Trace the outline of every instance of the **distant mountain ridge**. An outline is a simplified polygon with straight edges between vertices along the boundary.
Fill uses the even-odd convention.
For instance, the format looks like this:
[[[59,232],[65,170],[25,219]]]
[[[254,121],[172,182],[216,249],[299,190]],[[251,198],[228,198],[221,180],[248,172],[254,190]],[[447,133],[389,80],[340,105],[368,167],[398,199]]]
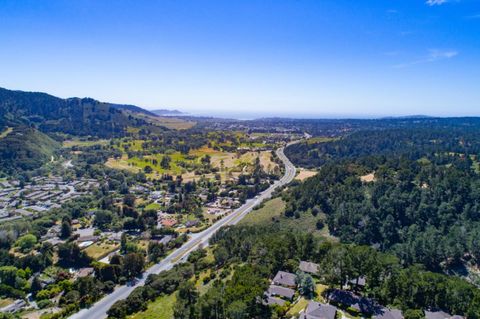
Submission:
[[[157,115],[161,116],[165,116],[180,115],[184,114],[184,113],[178,110],[174,109],[175,110],[163,109],[159,109],[157,110],[152,110],[151,112]]]
[[[404,116],[393,116],[383,117],[379,119],[400,119],[398,120],[407,119],[413,119],[411,120],[418,119],[429,119],[434,118],[436,117],[425,115],[408,115]]]
[[[157,114],[153,111],[151,111],[147,110],[135,105],[124,104],[120,104],[106,103],[110,106],[117,109],[129,111],[133,112],[140,113],[151,116],[156,116],[159,114]]]

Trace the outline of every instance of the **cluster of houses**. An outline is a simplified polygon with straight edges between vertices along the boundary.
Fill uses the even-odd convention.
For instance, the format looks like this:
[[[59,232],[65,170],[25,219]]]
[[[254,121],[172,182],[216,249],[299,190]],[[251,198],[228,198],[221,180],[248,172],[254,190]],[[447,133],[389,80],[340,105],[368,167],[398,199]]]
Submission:
[[[356,279],[348,281],[345,285],[344,289],[328,289],[323,296],[326,302],[324,303],[312,300],[309,301],[305,309],[300,312],[299,319],[335,319],[340,312],[345,310],[352,311],[356,314],[363,317],[370,317],[373,319],[403,319],[404,317],[401,310],[384,307],[378,304],[375,300],[363,297],[349,289],[355,287],[356,289],[364,287],[366,283],[364,276]],[[278,271],[264,295],[264,304],[271,305],[285,306],[288,302],[293,303],[298,296],[296,289],[298,288],[297,281],[297,275],[293,273],[282,271]],[[451,315],[445,312],[437,310],[425,310],[425,319],[464,319],[464,317],[457,315]],[[316,277],[320,268],[318,264],[306,261],[301,261],[298,270]]]
[[[36,177],[27,183],[21,183],[18,181],[8,181],[0,182],[0,222],[9,220],[13,220],[25,217],[35,216],[52,208],[58,208],[64,203],[80,196],[91,190],[99,187],[99,183],[93,179],[81,179],[67,182],[61,177]]]

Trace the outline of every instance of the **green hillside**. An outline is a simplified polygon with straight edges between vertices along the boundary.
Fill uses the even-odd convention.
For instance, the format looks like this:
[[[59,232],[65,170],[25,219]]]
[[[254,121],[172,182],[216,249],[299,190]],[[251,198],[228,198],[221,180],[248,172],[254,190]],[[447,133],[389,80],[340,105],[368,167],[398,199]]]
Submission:
[[[55,152],[61,145],[46,135],[33,128],[22,126],[18,126],[10,133],[0,140],[0,172],[8,174],[23,170],[30,170],[38,168],[43,164],[51,159]]]
[[[0,88],[0,127],[23,125],[34,126],[44,133],[58,132],[75,135],[87,135],[105,138],[116,137],[125,135],[128,127],[143,127],[152,125],[129,110],[128,114],[121,107],[88,98],[77,98],[61,99],[45,93],[16,91]]]

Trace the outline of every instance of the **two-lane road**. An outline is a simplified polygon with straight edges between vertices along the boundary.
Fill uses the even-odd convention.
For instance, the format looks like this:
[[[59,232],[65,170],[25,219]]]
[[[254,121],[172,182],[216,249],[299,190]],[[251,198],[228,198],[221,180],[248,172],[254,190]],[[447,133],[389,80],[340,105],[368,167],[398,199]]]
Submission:
[[[83,309],[79,312],[71,316],[70,319],[102,319],[107,317],[107,312],[112,305],[118,300],[125,299],[135,288],[144,284],[147,277],[151,274],[157,274],[162,271],[170,269],[176,264],[185,261],[190,253],[200,247],[204,247],[208,245],[208,241],[216,231],[222,227],[228,225],[233,225],[237,223],[256,206],[266,199],[270,198],[275,189],[289,183],[295,177],[296,171],[295,167],[284,154],[282,147],[275,152],[285,165],[285,171],[284,176],[273,184],[266,190],[254,198],[247,201],[245,204],[217,222],[207,229],[199,233],[195,234],[182,246],[158,263],[146,270],[141,278],[135,284],[122,286],[119,287],[87,309]]]

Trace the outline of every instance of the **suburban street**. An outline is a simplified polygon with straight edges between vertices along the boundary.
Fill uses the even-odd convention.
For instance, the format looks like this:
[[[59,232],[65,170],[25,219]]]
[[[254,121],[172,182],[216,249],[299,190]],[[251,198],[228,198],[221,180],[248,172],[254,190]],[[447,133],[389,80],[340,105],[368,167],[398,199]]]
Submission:
[[[145,271],[142,277],[132,284],[119,287],[87,309],[84,309],[70,317],[72,319],[99,319],[107,317],[107,312],[112,305],[118,300],[127,298],[134,289],[139,286],[144,285],[146,277],[151,274],[157,274],[165,270],[171,269],[174,265],[185,261],[190,253],[198,248],[207,246],[209,240],[215,232],[224,226],[236,224],[256,206],[266,199],[270,198],[275,189],[289,183],[295,176],[296,172],[296,168],[285,155],[283,147],[276,150],[277,156],[281,159],[285,166],[285,171],[284,176],[269,187],[269,188],[252,199],[247,200],[245,204],[217,222],[207,229],[199,233],[195,234],[181,247],[176,250],[161,261]]]

